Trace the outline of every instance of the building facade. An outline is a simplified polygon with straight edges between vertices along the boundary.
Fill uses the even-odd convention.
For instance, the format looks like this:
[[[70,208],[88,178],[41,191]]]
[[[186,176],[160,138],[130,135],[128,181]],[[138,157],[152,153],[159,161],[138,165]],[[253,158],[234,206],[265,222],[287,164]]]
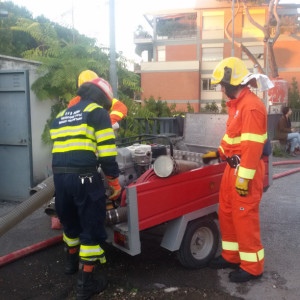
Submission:
[[[232,4],[225,1],[208,1],[198,0],[194,9],[186,9],[162,11],[146,15],[148,19],[152,18],[152,33],[138,32],[135,36],[135,43],[143,59],[137,72],[141,72],[141,87],[143,91],[140,99],[147,99],[151,96],[166,102],[170,105],[175,102],[176,109],[186,111],[188,102],[197,113],[208,104],[215,102],[220,108],[223,94],[210,84],[210,79],[214,68],[219,61],[233,54],[243,60],[251,72],[258,72],[253,63],[237,44],[233,47],[234,43],[226,37],[225,31],[227,30],[230,36],[234,27],[234,41],[243,44],[257,59],[265,73],[269,73],[268,58],[268,52],[265,45],[263,32],[256,27],[248,20],[245,10],[240,8],[234,20],[234,26],[232,24]],[[293,77],[300,83],[300,35],[296,33],[282,32],[274,46],[274,51],[280,77],[290,83]],[[253,7],[249,7],[250,14],[257,23],[263,26],[268,16],[268,6]],[[295,16],[298,8],[294,5],[285,5],[278,8],[279,16]],[[267,95],[260,95],[268,104]]]

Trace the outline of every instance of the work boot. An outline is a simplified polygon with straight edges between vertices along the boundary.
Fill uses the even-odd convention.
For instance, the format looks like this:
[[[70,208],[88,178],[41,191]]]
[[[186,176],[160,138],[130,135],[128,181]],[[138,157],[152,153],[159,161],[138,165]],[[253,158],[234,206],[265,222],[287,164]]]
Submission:
[[[236,270],[229,273],[229,279],[231,282],[235,282],[239,283],[242,282],[246,282],[250,280],[257,279],[261,278],[263,273],[259,275],[253,275],[244,270],[240,268]]]
[[[79,267],[79,248],[77,247],[65,247],[66,255],[66,260],[64,268],[64,273],[68,275],[69,275],[73,274],[77,272]]]
[[[238,263],[233,263],[226,261],[221,255],[215,258],[209,263],[209,267],[214,269],[218,269],[233,268],[233,269],[238,268],[240,264]]]
[[[95,265],[81,265],[80,268],[78,276],[77,285],[77,290],[76,299],[79,300],[83,300],[90,299],[91,295],[97,294],[101,292],[107,288],[108,282],[107,278],[103,275],[98,280],[94,279],[94,271]]]

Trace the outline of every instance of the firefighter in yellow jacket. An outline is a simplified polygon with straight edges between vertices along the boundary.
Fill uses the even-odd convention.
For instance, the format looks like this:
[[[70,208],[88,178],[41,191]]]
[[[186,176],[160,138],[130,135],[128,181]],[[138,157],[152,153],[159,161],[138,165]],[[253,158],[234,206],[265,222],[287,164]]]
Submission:
[[[222,254],[211,261],[210,266],[217,269],[226,268],[232,268],[237,269],[229,273],[230,282],[243,282],[261,277],[263,273],[264,259],[264,250],[260,239],[259,206],[263,191],[263,183],[265,171],[265,166],[262,158],[263,148],[267,138],[267,113],[263,102],[249,89],[248,84],[256,86],[256,79],[254,74],[250,74],[242,60],[234,57],[229,57],[220,62],[214,70],[212,84],[220,84],[222,92],[226,95],[229,100],[227,104],[229,114],[226,132],[217,151],[204,154],[202,160],[206,163],[213,159],[220,158],[228,162],[222,178],[219,196],[219,221],[222,238]]]
[[[64,230],[63,237],[64,241],[67,246],[67,262],[65,266],[65,274],[72,274],[78,271],[78,260],[80,265],[77,283],[77,299],[89,299],[92,295],[100,292],[106,288],[107,284],[106,276],[102,276],[98,282],[93,276],[96,263],[105,263],[106,259],[101,245],[107,237],[104,225],[106,213],[106,201],[105,190],[101,176],[96,170],[100,164],[103,171],[113,192],[109,198],[114,201],[119,197],[121,190],[118,179],[119,169],[116,160],[117,151],[115,143],[115,137],[108,112],[113,96],[112,89],[108,82],[101,78],[97,78],[81,85],[77,93],[82,98],[77,104],[59,113],[51,126],[50,134],[54,143],[52,153],[53,157],[52,164],[56,197],[55,202],[56,211]]]

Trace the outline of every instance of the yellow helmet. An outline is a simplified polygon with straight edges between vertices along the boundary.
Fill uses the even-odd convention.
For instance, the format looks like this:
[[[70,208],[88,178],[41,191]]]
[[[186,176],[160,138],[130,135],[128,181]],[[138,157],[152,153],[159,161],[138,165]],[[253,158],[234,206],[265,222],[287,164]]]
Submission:
[[[90,81],[99,77],[96,73],[90,70],[86,70],[82,72],[81,72],[78,78],[78,87],[79,87],[84,83],[88,81]]]
[[[218,84],[221,82],[229,84],[235,86],[237,86],[241,84],[246,76],[250,73],[247,68],[243,61],[241,59],[234,57],[228,57],[230,58],[226,58],[219,63],[215,68],[213,72],[211,83],[212,84]]]

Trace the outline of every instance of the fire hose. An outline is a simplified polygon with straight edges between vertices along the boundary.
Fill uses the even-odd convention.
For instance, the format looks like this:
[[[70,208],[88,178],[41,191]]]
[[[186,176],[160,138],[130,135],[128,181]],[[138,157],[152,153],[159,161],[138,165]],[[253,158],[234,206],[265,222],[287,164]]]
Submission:
[[[33,253],[41,250],[56,244],[62,241],[62,234],[58,236],[54,237],[42,242],[40,242],[16,251],[1,257],[0,258],[0,267],[1,267],[9,263],[26,256]]]
[[[274,180],[285,176],[293,174],[300,171],[300,167],[285,171],[278,174],[273,175],[273,178]],[[300,162],[300,160],[295,160],[297,161],[284,161],[274,162],[273,161],[272,166],[286,165],[293,164],[299,164]]]
[[[27,200],[22,203],[14,210],[3,217],[0,218],[0,237],[6,232],[40,207],[50,201],[54,194],[54,188],[53,177],[50,176],[35,188],[36,192]],[[27,247],[4,256],[0,257],[0,267],[25,256],[53,245],[62,241],[62,235],[58,236],[36,244]],[[126,207],[119,207],[116,209],[108,210],[106,216],[106,225],[114,224],[122,221],[126,221],[127,215]],[[300,167],[280,173],[273,176],[273,179],[277,179],[300,171]],[[272,163],[273,166],[293,164],[299,164],[300,161],[282,161]],[[182,169],[187,168],[192,169],[198,166],[194,165],[188,165],[184,164],[184,168],[181,166]],[[172,161],[172,168],[169,169],[170,174],[174,173],[173,164],[175,168],[176,166]],[[178,174],[179,165],[177,161],[177,172]],[[162,177],[166,176],[165,173]]]
[[[299,164],[300,162],[300,160],[297,160],[293,161],[282,161],[274,162],[273,161],[272,166],[284,165],[293,164]]]

